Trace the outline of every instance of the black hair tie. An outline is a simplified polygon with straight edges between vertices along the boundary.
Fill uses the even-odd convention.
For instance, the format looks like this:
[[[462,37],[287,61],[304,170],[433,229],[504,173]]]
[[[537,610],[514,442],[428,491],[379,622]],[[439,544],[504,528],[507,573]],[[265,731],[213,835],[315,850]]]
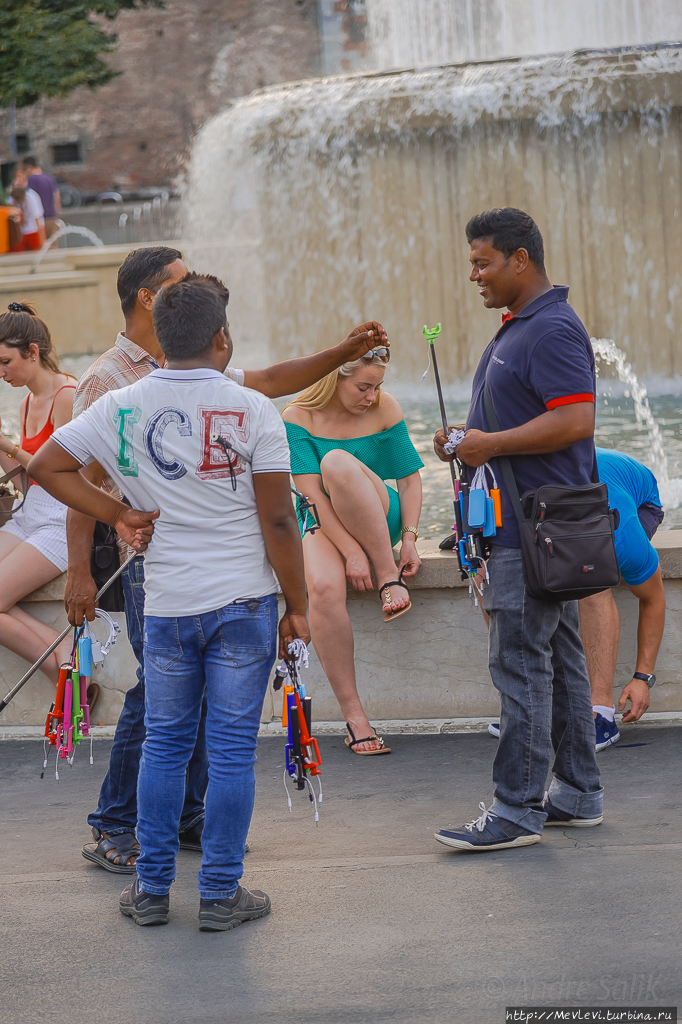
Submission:
[[[14,312],[26,312],[22,304],[17,302],[11,302],[8,306],[8,310]]]

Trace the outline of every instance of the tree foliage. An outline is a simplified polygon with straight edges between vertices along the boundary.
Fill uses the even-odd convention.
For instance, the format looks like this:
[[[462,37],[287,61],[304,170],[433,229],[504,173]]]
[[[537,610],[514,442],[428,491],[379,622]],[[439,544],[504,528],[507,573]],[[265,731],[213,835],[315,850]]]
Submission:
[[[147,6],[164,7],[163,0],[91,0],[85,3],[74,0],[0,0],[0,106],[28,106],[43,97],[63,97],[81,85],[87,85],[93,88],[106,84],[119,74],[103,60],[101,56],[116,50],[116,35],[106,31],[102,24],[91,20],[92,15],[112,21],[120,11]]]

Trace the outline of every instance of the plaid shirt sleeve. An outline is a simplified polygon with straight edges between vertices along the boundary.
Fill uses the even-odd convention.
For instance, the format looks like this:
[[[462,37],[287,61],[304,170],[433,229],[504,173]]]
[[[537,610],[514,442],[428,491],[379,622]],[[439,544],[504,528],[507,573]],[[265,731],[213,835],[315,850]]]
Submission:
[[[92,405],[96,400],[117,387],[109,377],[109,375],[101,375],[95,372],[86,374],[80,381],[75,393],[73,408],[74,419]]]

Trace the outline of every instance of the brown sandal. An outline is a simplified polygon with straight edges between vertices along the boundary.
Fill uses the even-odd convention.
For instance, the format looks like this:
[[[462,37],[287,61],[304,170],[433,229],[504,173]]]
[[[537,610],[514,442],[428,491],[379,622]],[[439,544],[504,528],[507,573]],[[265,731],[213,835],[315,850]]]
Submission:
[[[374,735],[360,739],[356,739],[351,725],[347,721],[346,727],[351,737],[344,740],[346,746],[355,754],[365,756],[369,756],[387,754],[391,753],[391,749],[386,746],[383,739],[374,732]],[[380,744],[379,748],[367,750],[355,750],[354,747],[358,744],[371,741],[378,740]]]
[[[404,567],[400,571],[398,579],[384,583],[379,589],[379,596],[383,606],[384,600],[381,596],[384,590],[393,586],[400,586],[410,593],[407,587],[402,581]],[[412,606],[409,600],[407,605],[393,612],[389,611],[384,616],[384,622],[390,621],[399,617],[410,610]],[[391,596],[389,591],[385,603],[391,605]]]

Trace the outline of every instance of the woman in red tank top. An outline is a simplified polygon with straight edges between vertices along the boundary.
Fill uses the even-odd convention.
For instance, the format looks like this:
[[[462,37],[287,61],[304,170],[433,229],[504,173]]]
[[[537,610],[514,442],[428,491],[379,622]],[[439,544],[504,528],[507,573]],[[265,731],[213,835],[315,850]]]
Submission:
[[[39,587],[57,577],[66,569],[67,559],[66,535],[66,508],[33,482],[23,506],[0,530],[0,644],[32,664],[57,637],[56,632],[18,607],[17,603]],[[29,304],[12,302],[7,312],[0,315],[0,378],[13,387],[27,387],[29,392],[21,407],[21,440],[17,442],[0,431],[0,476],[20,465],[26,468],[32,456],[52,434],[55,428],[70,420],[76,380],[60,371],[48,329]],[[68,642],[44,663],[41,670],[56,685],[61,661],[68,659],[71,647]]]

